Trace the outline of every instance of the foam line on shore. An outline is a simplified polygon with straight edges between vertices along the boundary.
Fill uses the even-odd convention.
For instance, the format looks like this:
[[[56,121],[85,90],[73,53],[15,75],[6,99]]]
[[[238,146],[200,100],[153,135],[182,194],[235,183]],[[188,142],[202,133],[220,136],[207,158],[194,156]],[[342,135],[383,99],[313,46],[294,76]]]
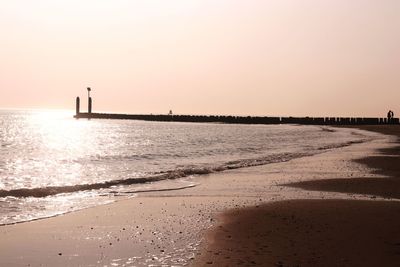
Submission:
[[[284,153],[251,159],[245,159],[234,161],[230,161],[217,166],[204,166],[183,168],[174,170],[155,173],[151,176],[147,177],[143,177],[122,179],[89,184],[72,185],[64,186],[51,186],[40,188],[25,188],[6,190],[0,190],[0,198],[11,197],[21,198],[30,197],[41,198],[60,194],[91,190],[95,190],[111,188],[117,186],[118,186],[153,183],[165,180],[170,180],[188,177],[195,175],[204,175],[229,170],[251,167],[264,165],[273,163],[286,162],[296,158],[311,156],[327,150],[344,147],[359,143],[365,142],[369,139],[363,138],[365,139],[320,147],[315,151],[299,153]]]

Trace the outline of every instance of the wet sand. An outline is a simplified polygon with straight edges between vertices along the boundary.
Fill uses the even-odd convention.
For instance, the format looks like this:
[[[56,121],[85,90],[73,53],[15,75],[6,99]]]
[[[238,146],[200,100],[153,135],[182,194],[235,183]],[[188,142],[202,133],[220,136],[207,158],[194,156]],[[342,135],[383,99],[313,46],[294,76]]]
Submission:
[[[400,266],[400,202],[392,200],[400,198],[400,148],[397,140],[392,140],[391,146],[379,149],[377,154],[365,153],[363,158],[353,159],[355,163],[371,168],[371,177],[352,175],[348,177],[321,179],[284,184],[290,187],[314,191],[342,192],[349,195],[358,194],[369,196],[371,200],[300,199],[270,203],[244,209],[232,210],[221,215],[221,223],[208,233],[207,243],[203,248],[203,255],[197,258],[194,266]],[[400,126],[367,126],[363,129],[400,137]]]
[[[258,206],[256,216],[247,216],[258,219],[258,210],[266,208],[289,204],[287,214],[291,212],[290,205],[302,205],[309,207],[293,199],[307,199],[311,202],[320,199],[358,199],[369,200],[372,196],[353,193],[321,192],[316,190],[308,191],[298,187],[290,187],[281,185],[312,180],[347,179],[354,177],[365,177],[380,178],[381,174],[373,174],[369,168],[353,160],[360,158],[366,154],[377,156],[376,149],[393,147],[391,138],[380,136],[374,141],[326,151],[314,156],[295,159],[291,161],[229,171],[198,177],[192,180],[199,183],[196,187],[175,191],[141,193],[133,198],[52,218],[25,223],[0,227],[0,266],[183,266],[209,266],[207,247],[211,244],[208,240],[214,240],[211,250],[214,254],[226,247],[245,244],[244,235],[236,242],[217,243],[225,240],[221,238],[207,239],[214,235],[207,229],[218,229],[221,217],[226,223],[230,221],[228,215],[220,217],[224,211],[230,210],[235,219],[242,219],[241,215],[250,210],[244,209]],[[241,266],[254,265],[245,261],[254,254],[250,245],[242,245],[236,255],[242,258]],[[278,262],[286,259],[273,260],[256,262],[265,266],[274,266]],[[239,262],[223,258],[226,266],[234,266]],[[254,229],[255,235],[266,227],[250,227],[246,223],[246,228]],[[258,239],[254,237],[247,239],[257,245]],[[275,209],[278,221],[280,209]],[[293,240],[291,234],[287,234],[288,240]],[[343,205],[341,201],[331,205]],[[219,262],[213,259],[213,266]],[[272,246],[267,249],[275,251]],[[275,225],[280,228],[280,222]],[[281,231],[274,231],[280,235]]]

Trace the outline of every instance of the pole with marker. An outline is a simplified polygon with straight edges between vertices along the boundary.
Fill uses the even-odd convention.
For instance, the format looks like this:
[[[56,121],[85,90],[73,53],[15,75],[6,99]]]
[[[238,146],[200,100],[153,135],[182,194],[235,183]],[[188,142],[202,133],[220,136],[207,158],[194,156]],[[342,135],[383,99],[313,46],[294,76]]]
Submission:
[[[87,87],[88,95],[88,114],[91,114],[92,112],[92,100],[90,96],[91,88],[89,87]]]

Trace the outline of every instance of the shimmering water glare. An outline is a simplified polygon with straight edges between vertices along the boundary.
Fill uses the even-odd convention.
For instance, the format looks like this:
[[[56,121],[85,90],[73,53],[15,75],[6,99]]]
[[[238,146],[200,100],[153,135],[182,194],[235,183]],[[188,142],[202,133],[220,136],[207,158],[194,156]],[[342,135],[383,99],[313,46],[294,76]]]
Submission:
[[[171,189],[195,185],[197,175],[238,168],[285,161],[298,157],[315,154],[328,149],[364,141],[368,137],[347,129],[333,129],[315,126],[277,125],[241,125],[178,123],[113,120],[75,120],[71,112],[53,111],[16,111],[2,110],[0,116],[0,225],[46,217],[111,201],[119,197],[132,196],[135,192],[162,189]]]

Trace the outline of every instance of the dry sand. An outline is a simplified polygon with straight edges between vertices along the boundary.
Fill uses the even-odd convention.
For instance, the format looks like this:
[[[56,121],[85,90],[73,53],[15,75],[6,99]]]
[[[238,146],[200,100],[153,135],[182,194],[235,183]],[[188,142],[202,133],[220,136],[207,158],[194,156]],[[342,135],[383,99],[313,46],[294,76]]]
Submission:
[[[276,222],[279,222],[279,205],[285,206],[289,215],[297,206],[320,208],[318,199],[374,199],[376,204],[379,199],[364,192],[351,191],[343,193],[331,192],[321,192],[317,190],[305,190],[299,187],[289,187],[282,184],[325,179],[348,179],[354,177],[384,179],[381,173],[373,173],[369,167],[353,160],[362,158],[366,154],[378,156],[380,152],[376,149],[388,149],[393,146],[394,138],[380,135],[370,142],[332,150],[310,157],[300,158],[286,162],[224,172],[195,178],[199,185],[195,187],[177,191],[142,193],[133,198],[52,218],[25,223],[0,227],[0,266],[180,266],[191,265],[195,266],[210,265],[208,257],[224,249],[229,249],[245,242],[244,237],[236,242],[224,242],[224,238],[216,238],[222,217],[226,223],[234,222],[230,218],[238,219],[247,217],[257,219],[258,210],[271,209],[276,211]],[[244,266],[254,264],[246,262],[245,258],[251,257],[255,252],[244,246],[236,254],[241,257]],[[267,228],[276,229],[280,223],[257,227],[246,223],[247,228],[253,229],[256,236]],[[271,266],[286,259],[269,258],[255,263]],[[239,262],[223,258],[226,266],[234,266]],[[275,251],[282,251],[279,246],[270,246],[270,255],[274,255]],[[332,201],[330,205],[339,206],[348,202]],[[290,233],[290,226],[307,227],[301,225],[288,223],[287,231]],[[243,208],[259,206],[252,217],[252,210]],[[219,216],[226,210],[235,216]],[[310,206],[303,201],[289,201],[294,199],[308,199]],[[213,265],[218,265],[218,260],[212,258]],[[301,247],[311,242],[299,243]],[[291,240],[291,233],[285,236]],[[305,220],[309,218],[305,210]],[[258,242],[255,236],[252,242]],[[301,212],[295,216],[301,217]],[[388,206],[388,209],[397,207]],[[322,216],[313,216],[317,219]],[[204,236],[209,236],[205,241]]]
[[[204,247],[202,256],[196,259],[195,266],[400,266],[400,202],[397,201],[400,196],[400,150],[396,138],[391,140],[392,146],[379,149],[376,154],[366,152],[363,158],[355,158],[354,162],[372,168],[371,177],[360,177],[356,175],[349,178],[340,177],[299,182],[287,185],[299,188],[316,191],[344,192],[350,194],[369,194],[373,200],[302,200],[286,201],[271,203],[245,209],[234,210],[224,213],[221,217],[222,223],[208,233],[207,243]],[[366,129],[400,137],[400,126],[362,127]],[[386,198],[376,200],[380,197]]]
[[[231,211],[223,215],[223,223],[210,235],[206,253],[196,265],[201,266],[361,266],[400,266],[400,205],[396,202],[341,200],[295,200],[268,204],[255,208]]]

